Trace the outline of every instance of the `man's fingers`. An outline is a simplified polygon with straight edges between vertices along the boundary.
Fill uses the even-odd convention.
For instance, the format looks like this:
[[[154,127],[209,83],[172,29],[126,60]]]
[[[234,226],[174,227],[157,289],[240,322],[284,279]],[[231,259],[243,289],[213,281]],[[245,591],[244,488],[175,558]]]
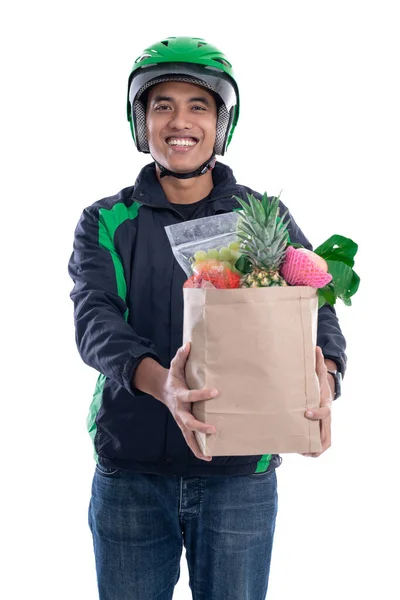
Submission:
[[[219,394],[218,390],[214,389],[202,389],[200,390],[189,390],[184,394],[182,394],[182,401],[191,403],[208,400],[215,398]]]
[[[197,431],[202,433],[213,434],[217,433],[215,427],[211,425],[205,424],[197,420],[191,415],[192,418],[188,417],[184,423],[184,426],[188,429],[192,431]]]
[[[322,386],[327,383],[327,369],[321,348],[317,345],[316,350],[316,372],[321,386],[321,399],[320,399],[322,406],[308,409],[304,414],[307,419],[314,421],[320,421],[321,446],[322,452],[306,453],[302,453],[303,456],[317,458],[327,450],[331,445],[331,403],[323,392],[328,386],[322,387]]]
[[[212,457],[208,457],[202,454],[197,443],[194,432],[196,431],[207,434],[216,434],[216,429],[212,425],[208,425],[196,420],[190,413],[187,417],[177,419],[177,422],[180,427],[186,442],[196,457],[200,459],[210,461]]]
[[[190,342],[188,342],[181,347],[180,347],[173,359],[172,359],[170,367],[173,374],[175,375],[179,373],[179,375],[184,368],[189,355],[191,346]]]
[[[316,370],[318,377],[320,381],[325,377],[327,372],[327,368],[324,360],[324,356],[322,352],[322,350],[318,345],[316,348]]]
[[[184,433],[184,435],[186,442],[196,457],[202,460],[211,461],[212,457],[210,456],[206,456],[202,454],[199,448],[193,431],[187,430]]]
[[[306,418],[310,420],[317,420],[326,419],[330,417],[331,415],[331,410],[330,406],[322,406],[324,407],[308,409],[305,413]]]
[[[216,428],[212,425],[203,423],[195,418],[192,413],[183,411],[182,411],[174,417],[178,425],[181,429],[184,435],[186,431],[197,431],[201,433],[210,434],[216,434]]]
[[[321,435],[321,439],[322,451],[324,451],[330,447],[331,447],[331,426],[330,422],[327,422],[321,421],[321,427],[320,425]]]
[[[330,422],[322,421],[320,422],[321,440],[321,448],[322,448],[321,452],[307,453],[301,453],[303,456],[316,458],[320,456],[327,450],[331,447],[331,431]]]

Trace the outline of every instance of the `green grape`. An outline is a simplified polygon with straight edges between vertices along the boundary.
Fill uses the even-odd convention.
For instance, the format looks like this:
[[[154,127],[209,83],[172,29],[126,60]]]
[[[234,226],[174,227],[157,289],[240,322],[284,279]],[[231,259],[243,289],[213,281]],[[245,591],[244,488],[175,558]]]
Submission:
[[[218,259],[219,257],[219,255],[218,250],[214,249],[211,249],[207,251],[207,259]]]
[[[223,261],[227,261],[230,262],[231,260],[231,252],[229,249],[229,248],[224,247],[219,250],[219,260]]]
[[[229,245],[229,249],[231,250],[238,251],[240,250],[240,242],[238,241],[234,242],[233,242]]]
[[[241,254],[240,251],[237,251],[232,249],[230,250],[231,256],[231,261],[235,264],[238,259],[239,258]]]
[[[198,250],[194,255],[195,262],[199,262],[207,260],[208,257],[206,252],[201,250]]]

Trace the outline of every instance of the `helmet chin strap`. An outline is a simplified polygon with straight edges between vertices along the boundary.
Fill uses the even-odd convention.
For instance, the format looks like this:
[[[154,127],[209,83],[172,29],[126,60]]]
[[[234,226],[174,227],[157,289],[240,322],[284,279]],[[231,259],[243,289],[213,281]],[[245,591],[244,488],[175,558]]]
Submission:
[[[161,173],[160,178],[167,176],[171,176],[180,179],[187,179],[203,175],[214,168],[216,161],[215,153],[205,162],[197,169],[191,172],[185,173],[178,173],[168,170],[157,161],[153,158],[156,164],[159,168]]]

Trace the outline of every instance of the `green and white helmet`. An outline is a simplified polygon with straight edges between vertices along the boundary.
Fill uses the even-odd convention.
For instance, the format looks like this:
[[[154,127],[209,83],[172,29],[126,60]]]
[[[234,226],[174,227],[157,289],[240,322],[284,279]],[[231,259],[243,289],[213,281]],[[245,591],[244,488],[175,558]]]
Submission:
[[[201,38],[179,37],[171,37],[155,44],[144,50],[140,56],[136,59],[131,71],[128,83],[127,112],[127,118],[130,123],[132,135],[137,148],[140,152],[149,153],[149,148],[146,133],[146,108],[143,93],[155,84],[173,80],[196,84],[205,88],[216,94],[219,100],[216,139],[214,150],[215,154],[224,155],[230,142],[239,117],[239,90],[232,71],[232,66],[221,51]]]

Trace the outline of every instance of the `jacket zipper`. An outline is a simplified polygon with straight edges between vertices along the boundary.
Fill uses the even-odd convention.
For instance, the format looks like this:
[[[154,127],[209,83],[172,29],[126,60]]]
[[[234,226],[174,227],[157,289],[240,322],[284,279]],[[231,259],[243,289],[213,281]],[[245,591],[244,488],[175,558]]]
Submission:
[[[179,216],[182,221],[186,220],[182,216],[177,210],[170,206],[160,205],[154,205],[143,201],[138,199],[134,196],[131,198],[136,202],[151,208],[168,210],[178,216]],[[226,193],[219,195],[212,198],[209,198],[206,203],[217,201],[227,197]],[[192,220],[198,211],[196,211],[193,216],[191,220]],[[233,189],[232,194],[233,196]]]

